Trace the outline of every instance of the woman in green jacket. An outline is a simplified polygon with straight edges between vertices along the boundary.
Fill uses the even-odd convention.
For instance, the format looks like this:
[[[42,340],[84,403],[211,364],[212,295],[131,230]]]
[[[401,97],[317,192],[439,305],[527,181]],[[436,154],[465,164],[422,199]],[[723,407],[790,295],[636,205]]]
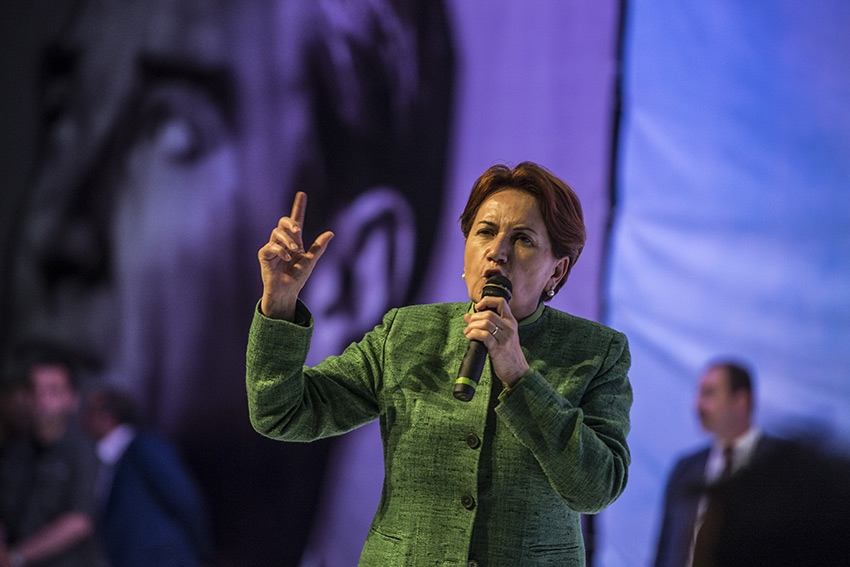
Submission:
[[[476,181],[460,220],[465,241],[464,274],[471,302],[411,306],[390,310],[379,325],[339,355],[327,358],[315,367],[304,367],[312,330],[312,316],[297,296],[334,235],[325,231],[306,250],[301,242],[307,195],[296,195],[291,216],[282,218],[259,253],[264,290],[250,330],[247,355],[247,385],[250,417],[255,430],[269,437],[289,441],[308,441],[340,434],[379,419],[384,452],[385,475],[381,499],[361,555],[361,566],[472,565],[490,566],[585,565],[580,513],[597,513],[615,500],[625,488],[630,457],[627,440],[632,393],[627,374],[631,360],[625,335],[602,325],[561,312],[544,304],[560,289],[584,246],[585,230],[579,198],[564,182],[534,163],[524,162],[514,168],[494,165]],[[452,396],[461,362],[473,341],[483,344],[489,354],[471,399],[463,401]],[[512,291],[504,296],[482,293],[492,276],[505,276]]]

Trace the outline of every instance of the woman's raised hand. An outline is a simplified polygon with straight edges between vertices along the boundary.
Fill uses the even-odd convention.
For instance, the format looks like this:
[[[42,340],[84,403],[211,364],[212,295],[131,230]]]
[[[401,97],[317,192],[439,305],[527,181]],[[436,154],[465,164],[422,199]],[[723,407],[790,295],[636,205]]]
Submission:
[[[328,230],[318,236],[308,250],[304,249],[302,229],[306,211],[307,195],[300,191],[295,194],[291,215],[280,219],[276,228],[272,231],[268,242],[258,252],[263,285],[263,294],[260,308],[263,314],[270,318],[292,320],[294,316],[298,295],[308,279],[315,265],[326,249],[334,234]]]

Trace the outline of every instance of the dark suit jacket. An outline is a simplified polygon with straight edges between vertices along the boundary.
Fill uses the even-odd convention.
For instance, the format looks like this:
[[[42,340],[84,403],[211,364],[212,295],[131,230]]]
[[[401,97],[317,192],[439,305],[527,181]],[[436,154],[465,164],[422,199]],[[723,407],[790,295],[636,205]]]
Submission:
[[[165,440],[153,434],[141,432],[137,435],[115,466],[113,481],[103,515],[101,527],[106,554],[112,567],[159,567],[163,566],[190,567],[201,564],[207,548],[207,523],[203,502],[198,489],[174,450]]]
[[[703,526],[694,554],[694,567],[775,567],[850,566],[850,546],[847,541],[850,529],[850,459],[844,449],[821,444],[821,438],[803,437],[783,444],[768,456],[755,462],[725,482],[712,488]]]
[[[706,447],[698,451],[687,455],[677,461],[667,481],[664,498],[664,509],[654,567],[685,567],[689,558],[691,542],[694,532],[699,500],[705,488],[705,469],[711,447]],[[752,460],[762,460],[784,443],[781,439],[763,434],[756,445]]]

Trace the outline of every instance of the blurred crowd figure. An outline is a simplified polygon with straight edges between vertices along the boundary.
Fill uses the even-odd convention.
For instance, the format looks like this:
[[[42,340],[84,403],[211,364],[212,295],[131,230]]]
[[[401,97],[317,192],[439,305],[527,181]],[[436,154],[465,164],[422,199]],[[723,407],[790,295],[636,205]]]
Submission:
[[[210,543],[204,497],[178,453],[166,438],[143,427],[135,400],[127,393],[115,387],[99,387],[81,392],[73,365],[57,354],[34,360],[22,382],[12,382],[3,394],[4,425],[0,461],[0,567],[44,566],[49,567],[189,567],[205,565],[209,559]]]
[[[73,370],[65,361],[58,358],[46,358],[32,364],[26,376],[23,389],[14,393],[18,423],[11,437],[5,440],[0,457],[0,526],[4,535],[0,540],[0,567],[21,567],[25,565],[52,567],[94,566],[97,552],[94,537],[97,507],[94,489],[97,461],[93,446],[80,429],[75,419],[80,401],[80,393]]]
[[[753,422],[755,396],[752,375],[747,367],[738,361],[721,360],[709,364],[700,377],[696,400],[696,410],[702,428],[713,437],[711,444],[681,458],[676,462],[669,476],[665,490],[663,516],[657,547],[655,567],[686,567],[692,564],[694,543],[708,504],[705,488],[731,475],[772,450],[783,441],[762,431]]]
[[[654,567],[702,567],[780,565],[848,565],[846,537],[836,538],[837,533],[849,533],[847,519],[850,512],[847,483],[840,479],[848,464],[836,455],[829,456],[806,443],[766,433],[754,422],[755,390],[752,372],[746,364],[736,360],[724,359],[709,363],[701,374],[696,399],[696,410],[702,428],[713,437],[711,444],[680,458],[673,467],[665,487],[663,514],[658,537]],[[838,549],[845,562],[818,562],[817,557],[837,557]],[[835,531],[839,525],[844,532]]]
[[[361,479],[361,485],[340,490],[363,495],[357,505],[339,511],[334,482],[323,484],[326,469],[345,470],[335,459],[340,453],[361,455],[380,445],[376,428],[320,445],[276,444],[254,435],[247,421],[244,383],[245,337],[260,290],[253,259],[270,226],[290,204],[296,190],[305,190],[319,204],[310,225],[334,229],[339,244],[316,272],[308,301],[323,325],[314,337],[312,357],[332,355],[376,324],[389,307],[412,301],[426,270],[441,212],[448,150],[453,73],[452,40],[443,2],[432,0],[109,0],[74,2],[70,20],[44,55],[42,130],[36,169],[16,220],[0,283],[0,363],[15,369],[31,350],[47,344],[76,358],[86,384],[117,384],[133,394],[155,426],[175,440],[209,499],[216,565],[298,565],[310,533],[317,501],[326,500],[324,517],[341,518],[346,532],[315,529],[315,546],[333,545],[345,536],[363,542],[373,510],[359,510],[377,504],[383,472],[379,462],[360,462],[362,470],[341,480]],[[352,442],[354,450],[331,451]]]
[[[83,409],[83,426],[96,442],[96,449],[100,462],[96,486],[100,504],[98,531],[108,566],[116,567],[199,567],[209,560],[210,545],[204,498],[175,448],[161,435],[142,429],[135,402],[128,394],[114,387],[99,387],[87,394]]]

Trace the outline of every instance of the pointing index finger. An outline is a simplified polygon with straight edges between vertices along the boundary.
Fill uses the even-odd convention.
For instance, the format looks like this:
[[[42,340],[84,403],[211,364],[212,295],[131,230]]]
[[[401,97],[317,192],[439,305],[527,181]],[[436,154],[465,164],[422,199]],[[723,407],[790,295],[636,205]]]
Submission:
[[[307,201],[307,195],[302,191],[298,191],[295,195],[292,210],[290,215],[294,222],[299,226],[303,226],[305,216]]]

